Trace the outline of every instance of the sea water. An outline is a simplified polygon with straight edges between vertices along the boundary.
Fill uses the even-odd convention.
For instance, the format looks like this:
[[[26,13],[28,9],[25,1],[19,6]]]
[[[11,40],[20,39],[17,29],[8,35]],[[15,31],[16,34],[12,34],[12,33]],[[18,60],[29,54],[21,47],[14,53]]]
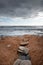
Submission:
[[[33,35],[43,35],[43,26],[36,26],[38,27],[34,26],[0,26],[0,37],[1,35],[6,36],[11,36],[24,35],[28,35],[26,34]]]

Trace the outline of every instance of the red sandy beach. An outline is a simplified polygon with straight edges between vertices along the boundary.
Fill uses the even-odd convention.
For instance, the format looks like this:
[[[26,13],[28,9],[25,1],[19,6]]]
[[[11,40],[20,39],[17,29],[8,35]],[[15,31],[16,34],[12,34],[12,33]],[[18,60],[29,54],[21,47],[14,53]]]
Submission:
[[[20,36],[13,37],[9,37],[11,36],[0,38],[0,65],[13,65],[14,61],[18,58],[17,50],[20,45],[21,41],[22,42],[28,41],[28,43],[27,47],[29,48],[29,52],[31,59],[32,65],[43,65],[43,36],[39,36],[31,35],[26,35],[22,36],[18,37]]]

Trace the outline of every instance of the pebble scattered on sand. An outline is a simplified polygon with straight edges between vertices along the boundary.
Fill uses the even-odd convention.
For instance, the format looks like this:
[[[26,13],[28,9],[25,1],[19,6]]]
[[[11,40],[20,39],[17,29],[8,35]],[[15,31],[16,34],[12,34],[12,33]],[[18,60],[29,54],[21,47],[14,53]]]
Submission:
[[[8,48],[12,46],[10,45],[9,43],[7,46]]]

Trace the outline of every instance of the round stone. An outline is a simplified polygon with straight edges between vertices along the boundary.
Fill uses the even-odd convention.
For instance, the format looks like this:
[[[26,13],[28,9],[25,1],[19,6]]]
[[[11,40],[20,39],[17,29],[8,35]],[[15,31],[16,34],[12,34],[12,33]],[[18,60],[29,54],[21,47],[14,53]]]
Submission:
[[[28,54],[28,50],[29,52],[28,48],[21,46],[18,48],[18,52],[25,54]]]
[[[31,62],[32,61],[26,60],[22,60],[20,64],[21,65],[32,65]]]
[[[21,46],[25,46],[28,45],[28,42],[24,42],[20,43]]]

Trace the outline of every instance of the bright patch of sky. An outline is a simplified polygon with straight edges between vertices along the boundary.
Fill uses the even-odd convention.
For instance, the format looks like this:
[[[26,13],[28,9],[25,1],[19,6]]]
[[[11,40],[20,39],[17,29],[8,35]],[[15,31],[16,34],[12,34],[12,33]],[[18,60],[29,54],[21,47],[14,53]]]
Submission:
[[[14,18],[13,16],[13,18],[9,17],[6,17],[0,16],[0,26],[34,26],[32,25],[36,26],[40,25],[38,26],[43,25],[43,12],[39,12],[38,15],[38,16],[31,18],[22,18],[18,17]]]

